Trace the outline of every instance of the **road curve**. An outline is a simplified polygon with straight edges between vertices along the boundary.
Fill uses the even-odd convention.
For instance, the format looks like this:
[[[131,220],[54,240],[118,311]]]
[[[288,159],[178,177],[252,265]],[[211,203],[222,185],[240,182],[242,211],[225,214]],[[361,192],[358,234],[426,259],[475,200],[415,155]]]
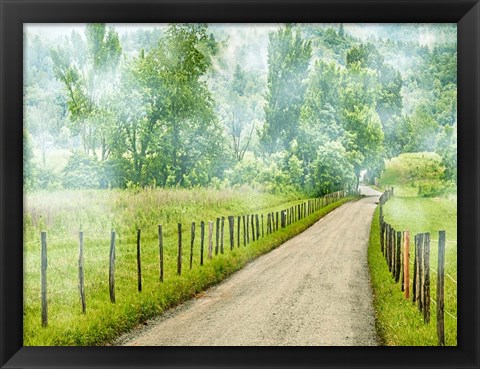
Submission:
[[[379,193],[370,189],[362,188],[362,193],[370,196],[355,202],[348,203],[333,211],[304,232],[267,254],[260,257],[215,287],[208,290],[199,297],[189,301],[119,338],[115,345],[153,346],[248,345],[262,346],[271,345],[357,346],[378,344],[375,328],[367,261],[367,248],[370,226]]]

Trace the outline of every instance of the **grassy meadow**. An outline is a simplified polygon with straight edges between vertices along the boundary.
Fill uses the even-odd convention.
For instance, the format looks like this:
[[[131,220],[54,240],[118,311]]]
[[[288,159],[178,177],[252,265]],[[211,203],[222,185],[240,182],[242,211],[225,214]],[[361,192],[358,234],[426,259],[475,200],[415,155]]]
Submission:
[[[431,319],[429,324],[424,324],[422,316],[410,299],[406,300],[399,284],[394,282],[380,249],[379,209],[376,210],[372,224],[368,257],[374,294],[374,301],[377,318],[377,328],[385,345],[415,346],[420,345],[437,345],[436,316],[436,285],[438,258],[438,231],[446,230],[445,271],[445,345],[457,345],[457,203],[455,194],[431,197],[421,196],[421,188],[437,188],[440,182],[438,167],[438,156],[430,153],[416,153],[414,154],[403,154],[387,162],[385,171],[378,184],[380,188],[394,187],[394,196],[384,205],[384,217],[386,222],[391,224],[397,230],[410,230],[410,284],[413,278],[414,246],[414,234],[429,232],[431,240],[430,267],[431,305]]]
[[[173,190],[155,189],[133,190],[83,190],[28,194],[25,199],[24,222],[24,345],[106,345],[120,334],[163,311],[190,298],[234,272],[259,255],[269,251],[313,224],[320,217],[348,200],[344,199],[323,208],[286,228],[266,236],[266,214],[298,204],[302,201],[297,195],[266,194],[246,187],[236,190]],[[265,237],[243,247],[243,224],[241,228],[240,247],[237,247],[237,215],[264,214]],[[48,292],[48,327],[41,327],[40,234],[43,229],[47,232],[48,266],[47,270]],[[224,241],[224,254],[215,255],[215,228],[213,234],[213,259],[208,261],[208,220],[215,221],[220,216],[225,216]],[[116,231],[116,303],[110,303],[108,281],[110,237],[111,228]],[[86,299],[86,314],[82,314],[78,286],[79,229],[84,231],[84,267]],[[142,292],[137,291],[136,236],[138,227],[141,231]],[[159,282],[158,224],[163,225],[164,255],[164,283]],[[181,276],[177,276],[177,223],[182,223],[183,255]],[[230,250],[227,215],[235,215],[235,249]],[[200,267],[200,223],[205,220],[204,266]],[[193,261],[193,269],[189,270],[191,222],[196,222]]]

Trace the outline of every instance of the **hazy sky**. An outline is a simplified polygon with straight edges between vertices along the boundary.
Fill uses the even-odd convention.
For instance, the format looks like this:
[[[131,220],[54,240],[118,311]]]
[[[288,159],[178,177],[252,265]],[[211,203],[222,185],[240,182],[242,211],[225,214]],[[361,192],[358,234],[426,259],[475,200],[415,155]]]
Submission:
[[[80,34],[84,34],[85,24],[78,24],[72,23],[62,24],[58,23],[54,24],[45,24],[24,24],[24,29],[32,34],[37,34],[47,39],[54,40],[59,37],[70,35],[72,31],[76,31]],[[358,37],[364,39],[380,35],[385,29],[385,24],[366,23],[362,24],[344,24],[345,30]],[[421,24],[420,32],[418,34],[418,44],[429,46],[436,41],[438,37],[443,37],[443,33],[435,31],[447,27],[452,27],[454,24]],[[166,26],[168,24],[152,23],[121,23],[119,24],[111,24],[120,35],[142,28],[144,29],[149,28]],[[234,27],[251,27],[269,29],[276,28],[279,24],[230,24]],[[404,26],[404,24],[397,24],[398,28]],[[216,25],[211,24],[212,27]]]

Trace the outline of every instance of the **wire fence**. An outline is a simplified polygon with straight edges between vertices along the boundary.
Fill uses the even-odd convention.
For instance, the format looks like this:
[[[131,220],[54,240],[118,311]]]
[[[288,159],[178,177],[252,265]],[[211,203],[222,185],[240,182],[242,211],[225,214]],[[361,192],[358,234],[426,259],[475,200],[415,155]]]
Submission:
[[[453,277],[445,272],[445,246],[447,242],[445,231],[440,230],[438,239],[430,239],[430,233],[416,234],[412,243],[414,258],[412,265],[410,255],[410,235],[408,231],[398,231],[390,224],[384,221],[383,207],[388,200],[395,195],[393,187],[384,192],[379,198],[380,212],[379,218],[380,226],[380,248],[389,269],[395,281],[400,283],[401,289],[405,294],[405,298],[410,299],[410,281],[412,285],[412,301],[423,316],[425,325],[430,322],[430,302],[434,302],[436,309],[437,329],[438,345],[445,345],[444,319],[445,313],[456,321],[457,317],[453,314],[444,308],[445,283],[445,275],[457,286],[457,282]],[[436,270],[430,266],[430,246],[433,241],[438,242],[438,266]],[[431,287],[430,270],[437,275],[436,296],[434,300],[430,295]],[[410,266],[412,266],[413,279],[410,279]],[[449,242],[457,244],[454,240]]]
[[[117,299],[115,282],[117,278],[132,280],[136,273],[138,293],[142,291],[145,271],[153,270],[158,273],[158,283],[164,282],[166,266],[173,267],[173,256],[164,254],[164,239],[165,231],[162,225],[158,225],[157,245],[155,249],[143,250],[141,229],[137,229],[137,237],[131,239],[137,246],[121,250],[122,257],[136,259],[136,272],[121,269],[124,263],[117,263],[117,244],[125,243],[128,238],[119,238],[113,229],[109,238],[89,237],[80,231],[77,241],[70,238],[58,238],[48,239],[48,244],[63,244],[67,245],[78,244],[78,255],[72,255],[70,246],[62,249],[55,249],[55,253],[61,253],[64,259],[75,262],[68,265],[59,261],[53,266],[49,266],[49,275],[53,275],[55,280],[47,285],[47,231],[42,231],[38,241],[29,241],[23,244],[40,243],[40,256],[41,281],[39,290],[34,289],[33,295],[41,295],[41,314],[43,327],[48,326],[48,300],[72,295],[72,288],[63,288],[65,282],[77,277],[78,285],[78,295],[83,315],[87,311],[86,304],[85,286],[90,286],[85,281],[85,258],[88,263],[102,261],[108,268],[108,288],[111,302],[115,303]],[[191,222],[185,229],[183,224],[178,223],[175,242],[176,254],[176,270],[170,270],[168,274],[181,276],[185,269],[190,270],[195,267],[202,267],[206,262],[227,252],[252,243],[288,227],[327,206],[349,196],[360,194],[356,191],[339,191],[317,198],[307,200],[280,210],[261,214],[245,214],[234,216],[219,216],[213,221]],[[109,253],[104,255],[92,254],[85,255],[84,243],[92,240],[104,242],[109,246]],[[142,266],[142,253],[150,254],[155,251],[158,261],[155,267],[148,264]],[[193,261],[196,254],[197,260]]]

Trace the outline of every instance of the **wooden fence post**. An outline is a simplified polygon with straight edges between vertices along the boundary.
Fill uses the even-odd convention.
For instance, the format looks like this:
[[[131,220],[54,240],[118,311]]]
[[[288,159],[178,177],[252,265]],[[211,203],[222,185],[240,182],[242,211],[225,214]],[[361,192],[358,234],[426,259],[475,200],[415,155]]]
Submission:
[[[417,294],[417,282],[418,284],[417,278],[418,280],[417,276],[418,270],[417,272],[418,254],[418,235],[414,235],[414,256],[413,273],[412,294],[412,302],[414,303],[416,302]]]
[[[277,210],[276,214],[275,231],[278,231],[279,223],[279,213]]]
[[[271,234],[271,215],[269,212],[267,215],[267,234]]]
[[[230,250],[233,250],[234,246],[234,216],[229,216],[228,218],[229,222],[229,226],[230,244]]]
[[[211,259],[212,259],[213,247],[213,239],[212,241],[213,233],[213,222],[211,221],[208,222],[209,227],[208,240],[208,258]],[[218,250],[216,247],[216,252],[217,254]]]
[[[142,282],[141,263],[141,229],[138,229],[137,232],[137,271],[138,287],[138,291],[141,292],[142,290]]]
[[[258,240],[260,236],[260,225],[259,218],[258,214],[255,215],[256,229],[256,239]]]
[[[240,229],[241,217],[239,216],[237,216],[237,247],[240,247]]]
[[[263,239],[264,236],[264,214],[261,214],[261,235]]]
[[[410,286],[409,263],[409,240],[410,242],[409,235],[409,231],[407,230],[404,234],[404,257],[403,266],[404,264],[403,273],[403,281],[405,296],[406,299],[409,299],[410,290]]]
[[[82,313],[85,314],[86,312],[86,302],[85,298],[84,279],[84,267],[83,246],[83,235],[84,235],[83,231],[79,231],[79,256],[78,260],[79,274],[79,290],[82,308]]]
[[[390,226],[387,222],[385,232],[385,251],[384,255],[388,266],[389,255],[390,243],[390,236],[389,238],[390,232]]]
[[[164,278],[164,267],[163,248],[163,236],[162,225],[158,225],[158,229],[159,249],[159,253],[160,261],[159,259],[160,265],[160,282],[163,282]]]
[[[195,222],[192,222],[191,227],[191,236],[190,255],[190,264],[189,262],[190,271],[193,267],[193,253],[194,249],[195,231]]]
[[[391,270],[391,263],[390,265],[391,255],[392,241],[391,234],[393,229],[391,225],[389,223],[388,230],[388,235],[387,233],[388,242],[387,259],[387,263],[389,267],[389,270]]]
[[[254,214],[252,214],[250,218],[251,220],[251,226],[252,238],[252,242],[256,240],[255,235],[255,223]]]
[[[250,217],[247,213],[246,218],[246,243],[248,244],[250,243],[249,228],[250,228],[249,225]]]
[[[223,255],[224,251],[224,228],[225,218],[223,215],[221,218],[221,225],[220,244],[221,252]]]
[[[387,232],[386,236],[387,240],[387,247],[386,254],[387,264],[389,267],[390,270],[390,262],[391,244],[391,232],[392,228],[390,224],[388,224]]]
[[[47,234],[44,230],[41,233],[41,298],[42,302],[41,307],[41,315],[42,327],[46,327],[48,324],[48,316],[47,293],[47,264],[48,266],[47,257]]]
[[[444,285],[445,263],[445,244],[446,242],[445,231],[439,231],[438,256],[438,263],[437,286],[437,301],[436,305],[437,325],[437,329],[438,345],[442,346],[445,345],[444,324]]]
[[[177,268],[177,274],[180,275],[181,275],[182,269],[182,227],[181,223],[178,223],[178,249]]]
[[[216,244],[215,249],[218,250],[219,246],[219,240],[220,224],[220,218],[217,217],[216,220]],[[220,252],[223,254],[223,251]]]
[[[395,266],[396,246],[396,231],[392,226],[391,233],[391,243],[390,262],[390,269],[392,273],[392,277],[396,276],[395,275]]]
[[[397,233],[396,242],[397,240],[396,251],[395,271],[395,282],[399,282],[401,269],[401,248],[402,232],[398,231]]]
[[[380,218],[380,244],[382,255],[384,254],[384,240],[385,224],[383,220],[383,215],[381,215]],[[380,213],[382,213],[382,207],[380,207]]]
[[[399,279],[401,288],[401,291],[404,292],[404,268],[405,270],[404,261],[404,242],[403,240],[401,248],[400,263],[400,275]],[[404,238],[404,232],[402,232],[402,238]]]
[[[201,232],[200,239],[201,243],[200,252],[200,265],[203,266],[204,262],[204,249],[205,223],[204,221],[201,221]]]
[[[115,233],[112,228],[111,235],[111,242],[110,247],[109,262],[110,260],[109,267],[109,287],[110,299],[112,303],[115,303]]]
[[[424,257],[423,255],[424,263],[424,301],[423,305],[424,311],[424,322],[429,324],[430,320],[430,234],[425,232],[424,239]]]
[[[388,244],[389,225],[388,223],[384,223],[383,236],[383,242],[384,244],[383,255],[386,259],[387,258]]]
[[[394,262],[395,264],[396,246],[396,231],[392,226],[391,233],[391,244],[390,261],[390,265],[392,273],[392,277],[394,278],[395,272],[395,267]]]
[[[416,297],[418,310],[422,312],[423,310],[424,279],[423,276],[423,234],[418,234],[418,251],[417,264],[418,262],[417,269],[417,279],[416,292],[417,296]]]

